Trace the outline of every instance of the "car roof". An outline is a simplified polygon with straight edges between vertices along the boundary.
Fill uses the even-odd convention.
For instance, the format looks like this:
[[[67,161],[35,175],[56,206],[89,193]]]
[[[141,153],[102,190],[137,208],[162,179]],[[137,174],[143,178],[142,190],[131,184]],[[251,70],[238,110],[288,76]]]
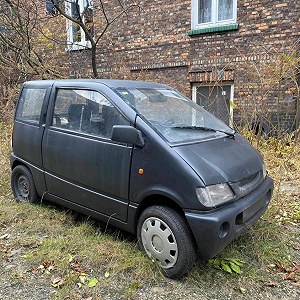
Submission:
[[[168,85],[152,82],[143,81],[125,80],[103,79],[63,79],[59,80],[40,80],[28,81],[23,84],[26,86],[28,85],[33,86],[51,86],[55,83],[67,85],[65,84],[71,84],[73,85],[77,83],[85,83],[88,88],[89,84],[90,83],[94,84],[97,83],[102,84],[107,86],[111,88],[171,88],[167,86]]]

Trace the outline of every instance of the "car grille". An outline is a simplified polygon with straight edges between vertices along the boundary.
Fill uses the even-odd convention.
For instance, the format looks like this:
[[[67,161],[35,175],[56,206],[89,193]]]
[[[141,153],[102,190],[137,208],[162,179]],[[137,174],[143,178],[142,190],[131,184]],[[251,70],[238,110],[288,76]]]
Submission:
[[[263,177],[263,172],[261,171],[254,174],[239,181],[232,183],[230,183],[231,188],[232,188],[236,195],[236,199],[240,198],[246,195],[252,191],[263,182],[264,178]]]

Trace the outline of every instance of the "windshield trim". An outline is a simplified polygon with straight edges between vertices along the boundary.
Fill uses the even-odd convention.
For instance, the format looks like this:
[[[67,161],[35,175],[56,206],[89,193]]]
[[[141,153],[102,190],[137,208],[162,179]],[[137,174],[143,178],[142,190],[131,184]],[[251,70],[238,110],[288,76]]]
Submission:
[[[208,137],[200,140],[196,140],[185,142],[177,142],[171,143],[167,141],[165,142],[172,148],[182,146],[197,144],[205,142],[207,142],[219,139],[228,138],[228,137],[224,132],[222,136]]]
[[[233,130],[231,132],[223,130],[213,128],[204,126],[200,126],[186,125],[187,126],[181,125],[183,126],[172,126],[169,128],[180,129],[184,129],[199,130],[208,131],[219,132],[224,133],[229,136],[234,137],[236,131],[229,127],[229,128]]]

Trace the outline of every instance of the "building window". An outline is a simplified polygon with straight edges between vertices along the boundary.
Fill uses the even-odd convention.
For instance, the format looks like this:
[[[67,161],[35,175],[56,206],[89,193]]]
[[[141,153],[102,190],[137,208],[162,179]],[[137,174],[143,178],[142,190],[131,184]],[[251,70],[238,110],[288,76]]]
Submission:
[[[46,15],[53,16],[57,15],[58,12],[56,8],[55,7],[53,0],[46,0],[45,5],[45,7]],[[59,4],[59,1],[58,1],[55,3]]]
[[[192,0],[192,29],[199,28],[213,27],[225,25],[232,24],[236,23],[237,11],[237,0]]]
[[[233,126],[233,109],[231,104],[233,101],[234,87],[232,83],[227,83],[223,84],[200,85],[198,84],[193,86],[193,100],[198,104],[228,125]]]
[[[93,0],[72,0],[70,1],[65,1],[66,9],[67,14],[72,18],[79,21],[84,23],[90,33],[93,33]],[[80,25],[67,19],[67,36],[68,50],[79,50],[86,49],[91,47],[90,40],[89,42],[84,31],[80,26]]]

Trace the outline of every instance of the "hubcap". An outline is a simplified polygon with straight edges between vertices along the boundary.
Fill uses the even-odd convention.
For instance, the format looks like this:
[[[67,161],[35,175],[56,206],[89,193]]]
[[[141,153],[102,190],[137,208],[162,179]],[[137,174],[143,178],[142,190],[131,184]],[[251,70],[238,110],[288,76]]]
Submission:
[[[141,231],[141,236],[143,245],[146,252],[149,257],[157,261],[161,267],[166,268],[170,268],[174,266],[177,260],[178,254],[178,248],[176,240],[174,235],[170,228],[166,223],[159,219],[154,217],[150,217],[144,221]]]
[[[22,175],[18,178],[17,183],[17,190],[19,195],[19,199],[24,201],[28,201],[29,194],[30,192],[29,187],[29,183],[27,177],[23,175]]]
[[[157,235],[154,235],[152,238],[152,245],[154,249],[158,252],[162,252],[163,250],[163,242],[161,238]]]

